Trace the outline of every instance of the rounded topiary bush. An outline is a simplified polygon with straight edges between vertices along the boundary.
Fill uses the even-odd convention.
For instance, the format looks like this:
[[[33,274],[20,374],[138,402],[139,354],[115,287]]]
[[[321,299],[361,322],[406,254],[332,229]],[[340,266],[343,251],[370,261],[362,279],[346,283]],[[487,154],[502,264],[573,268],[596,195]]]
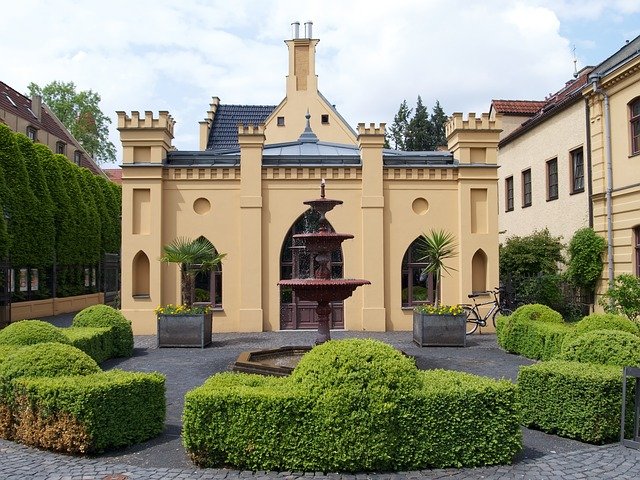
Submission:
[[[0,344],[21,345],[30,345],[48,342],[56,342],[66,344],[70,343],[69,339],[63,334],[59,328],[46,322],[38,320],[24,320],[11,324],[0,331]]]
[[[414,362],[393,347],[377,340],[367,339],[348,339],[330,341],[315,347],[308,353],[304,355],[290,377],[291,382],[305,387],[309,392],[320,395],[332,389],[349,390],[361,392],[366,388],[378,394],[382,392],[414,390],[421,387],[421,380]]]
[[[73,327],[112,327],[114,334],[114,356],[121,357],[128,357],[133,355],[133,336],[131,322],[124,317],[121,312],[107,305],[95,305],[86,308],[81,311],[73,318]]]
[[[98,364],[89,356],[75,347],[58,343],[42,343],[24,347],[9,355],[0,366],[0,383],[6,385],[8,381],[18,377],[26,376],[31,377],[50,377],[84,375],[100,372]]]
[[[541,304],[529,304],[518,307],[511,316],[511,319],[518,321],[519,320],[528,320],[551,323],[563,323],[564,321],[562,315],[549,307]]]
[[[640,366],[640,337],[624,331],[606,330],[593,330],[571,339],[563,344],[560,359],[579,362],[620,366]]]
[[[612,330],[625,331],[636,335],[640,335],[640,330],[637,324],[624,316],[612,314],[600,313],[594,313],[585,317],[576,324],[576,333],[581,334],[596,330]]]

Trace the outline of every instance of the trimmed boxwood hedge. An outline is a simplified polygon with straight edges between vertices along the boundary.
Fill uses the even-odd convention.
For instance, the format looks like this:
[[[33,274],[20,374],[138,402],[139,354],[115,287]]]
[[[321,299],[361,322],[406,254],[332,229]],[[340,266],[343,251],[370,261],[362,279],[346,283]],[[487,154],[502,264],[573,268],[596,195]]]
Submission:
[[[133,335],[131,322],[124,317],[121,312],[107,305],[93,305],[82,310],[74,317],[72,327],[112,327],[114,334],[114,355],[118,357],[129,357],[133,355]]]
[[[518,307],[510,317],[518,320],[522,319],[548,323],[563,323],[564,321],[562,315],[558,312],[545,305],[539,304],[529,304]]]
[[[66,336],[74,347],[78,348],[93,358],[98,364],[111,358],[118,357],[115,353],[114,338],[111,327],[70,327],[62,329],[62,333]]]
[[[498,344],[508,352],[518,354],[525,357],[538,360],[549,360],[556,357],[560,354],[565,337],[574,333],[575,329],[573,325],[562,323],[553,323],[517,318],[515,314],[498,320],[496,332]]]
[[[23,347],[11,346],[14,352],[7,352],[7,345],[0,350],[7,355],[0,364],[0,437],[34,446],[67,453],[93,453],[134,444],[151,438],[162,432],[166,410],[164,390],[164,377],[156,373],[137,373],[118,371],[102,372],[93,359],[73,346],[57,343],[42,343]]]
[[[625,331],[640,336],[640,329],[636,323],[625,316],[605,313],[593,313],[580,320],[576,325],[576,332],[580,334],[595,330],[614,330]]]
[[[30,345],[47,342],[56,342],[66,344],[70,343],[69,339],[63,334],[59,328],[49,323],[39,320],[23,320],[9,325],[0,331],[0,344],[23,345]]]
[[[629,332],[613,330],[593,330],[568,339],[563,344],[560,359],[564,360],[606,365],[623,366],[640,366],[640,337]]]
[[[15,422],[13,439],[26,444],[46,449],[68,453],[94,453],[135,444],[157,436],[163,431],[166,411],[164,377],[156,373],[140,373],[112,370],[85,376],[46,378],[19,378],[14,383],[16,403],[12,412]]]
[[[522,447],[515,388],[513,384],[450,371],[419,372],[412,361],[388,345],[372,340],[352,339],[328,342],[315,348],[303,358],[291,377],[271,378],[254,375],[224,373],[213,376],[201,386],[187,393],[183,417],[183,442],[191,458],[200,466],[225,466],[253,470],[355,471],[385,471],[434,467],[473,466],[508,463]]]
[[[622,374],[620,367],[554,360],[520,368],[517,383],[522,412],[523,425],[585,442],[601,444],[618,440],[620,433]],[[629,402],[633,397],[633,389],[629,387]]]

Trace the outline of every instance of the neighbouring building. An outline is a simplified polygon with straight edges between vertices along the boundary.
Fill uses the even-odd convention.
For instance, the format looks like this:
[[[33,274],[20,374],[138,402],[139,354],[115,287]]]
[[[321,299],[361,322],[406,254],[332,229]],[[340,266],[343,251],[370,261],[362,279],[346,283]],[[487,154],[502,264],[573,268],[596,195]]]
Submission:
[[[593,213],[593,228],[607,239],[609,244],[603,278],[597,293],[603,293],[614,278],[622,273],[632,273],[640,277],[640,36],[629,42],[616,53],[594,68],[583,91],[587,104],[589,155],[588,162],[591,166]]]
[[[564,241],[568,242],[576,230],[589,225],[589,193],[585,155],[587,133],[585,107],[582,91],[591,68],[587,67],[580,72],[560,90],[543,101],[493,100],[490,113],[503,113],[505,130],[499,144],[498,158],[499,170],[499,220],[500,242],[512,236],[524,236],[547,227],[553,236],[562,236]]]
[[[42,102],[42,98],[36,94],[30,98],[18,92],[6,84],[0,81],[0,121],[8,126],[14,131],[27,135],[32,140],[48,146],[54,153],[63,154],[72,162],[88,169],[97,175],[106,176],[92,158],[83,148],[52,111]]]
[[[314,261],[294,247],[292,235],[308,229],[315,220],[302,201],[318,197],[321,179],[326,179],[326,196],[345,202],[326,215],[335,231],[354,234],[331,259],[333,277],[364,278],[371,282],[342,303],[333,303],[332,328],[372,331],[411,330],[413,305],[433,299],[433,285],[420,278],[422,267],[416,247],[419,235],[432,229],[446,229],[456,235],[459,255],[449,263],[455,270],[443,280],[443,302],[453,304],[468,300],[466,294],[498,285],[497,153],[501,117],[454,114],[447,127],[449,151],[407,152],[384,149],[385,124],[359,124],[355,131],[319,91],[314,59],[318,40],[311,37],[311,23],[305,25],[305,39],[296,34],[287,43],[289,62],[285,97],[277,106],[227,105],[214,96],[204,121],[200,123],[200,151],[176,151],[172,145],[174,122],[169,112],[118,113],[118,128],[123,146],[122,312],[132,321],[135,334],[156,333],[155,307],[179,301],[179,267],[158,262],[163,247],[179,236],[194,238],[205,236],[221,252],[227,253],[220,270],[199,276],[199,299],[214,304],[214,331],[266,331],[314,328],[313,305],[298,299],[294,293],[278,286],[278,280],[309,274]]]

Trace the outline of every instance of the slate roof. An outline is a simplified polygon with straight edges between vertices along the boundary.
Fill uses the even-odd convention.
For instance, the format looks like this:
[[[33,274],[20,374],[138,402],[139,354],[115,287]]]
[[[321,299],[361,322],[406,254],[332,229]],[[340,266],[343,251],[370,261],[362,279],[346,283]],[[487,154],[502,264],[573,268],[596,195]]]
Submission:
[[[103,172],[108,176],[111,181],[118,184],[122,184],[122,169],[118,168],[113,168],[115,169],[102,169]]]
[[[25,120],[30,124],[37,129],[45,131],[61,140],[72,147],[82,152],[80,166],[85,167],[97,175],[105,175],[102,171],[95,163],[92,159],[88,158],[86,152],[81,148],[79,144],[57,118],[53,112],[43,103],[41,111],[41,118],[39,121],[31,109],[32,102],[30,98],[18,92],[0,80],[0,109],[4,110]]]
[[[545,106],[546,101],[522,100],[512,100],[494,99],[492,102],[492,106],[495,111],[504,115],[533,115]]]
[[[230,105],[220,104],[217,108],[209,135],[207,146],[207,150],[216,151],[240,148],[237,137],[238,124],[262,124],[277,106],[249,105]]]

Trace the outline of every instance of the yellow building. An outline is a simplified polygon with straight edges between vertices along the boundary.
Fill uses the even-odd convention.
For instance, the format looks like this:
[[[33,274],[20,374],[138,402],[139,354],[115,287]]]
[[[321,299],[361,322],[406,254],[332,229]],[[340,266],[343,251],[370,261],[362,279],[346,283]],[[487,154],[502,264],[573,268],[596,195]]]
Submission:
[[[614,278],[622,273],[632,273],[640,277],[640,52],[640,37],[637,37],[595,68],[589,77],[589,83],[583,91],[588,107],[588,135],[590,143],[590,162],[592,166],[593,202],[593,228],[608,240],[609,247],[602,281],[597,293],[603,293]]]
[[[207,237],[219,251],[226,253],[221,270],[200,279],[201,294],[215,305],[214,331],[267,331],[315,327],[311,306],[277,285],[281,279],[308,274],[311,260],[293,246],[291,235],[307,228],[315,220],[302,201],[319,197],[320,179],[326,179],[327,197],[345,201],[326,215],[335,231],[354,235],[331,260],[334,277],[369,279],[372,284],[359,289],[342,304],[333,304],[332,327],[366,331],[411,330],[413,304],[428,301],[433,292],[420,278],[421,265],[415,255],[415,239],[432,229],[447,229],[456,235],[459,255],[448,264],[456,271],[443,279],[443,302],[451,304],[467,300],[466,294],[498,285],[497,184],[496,149],[500,131],[499,119],[454,114],[446,129],[450,152],[406,152],[384,149],[385,124],[359,124],[355,132],[318,90],[314,53],[319,40],[311,38],[311,24],[306,24],[306,37],[288,40],[289,65],[285,98],[276,106],[223,105],[215,96],[200,129],[200,151],[176,151],[172,145],[174,121],[168,112],[118,113],[118,126],[123,146],[122,311],[133,323],[135,334],[154,334],[157,328],[153,311],[158,305],[179,302],[179,273],[176,266],[159,263],[163,246],[178,237]]]

